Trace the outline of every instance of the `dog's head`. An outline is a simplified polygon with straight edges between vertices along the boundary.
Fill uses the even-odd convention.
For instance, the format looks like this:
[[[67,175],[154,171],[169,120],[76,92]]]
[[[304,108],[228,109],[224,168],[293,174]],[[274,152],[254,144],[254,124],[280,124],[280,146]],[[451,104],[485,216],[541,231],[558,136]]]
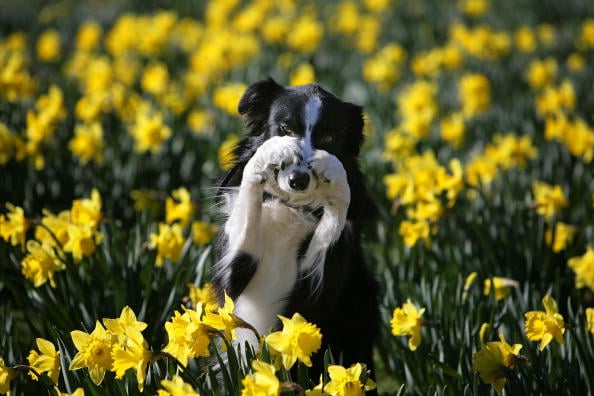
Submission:
[[[335,156],[346,168],[357,167],[356,162],[363,140],[363,116],[361,107],[341,100],[317,84],[288,87],[281,86],[270,78],[251,85],[246,91],[240,101],[238,110],[245,120],[250,141],[256,146],[275,136],[289,136],[295,139],[300,148],[301,160],[290,164],[286,169],[282,169],[279,176],[279,186],[290,193],[306,193],[315,187],[315,177],[306,166],[307,159],[317,150],[323,150]]]
[[[316,84],[287,87],[277,84],[272,78],[252,84],[246,91],[240,101],[238,108],[240,114],[245,118],[248,132],[251,136],[259,136],[264,140],[274,136],[292,136],[301,139],[315,149],[323,149],[334,155],[342,161],[358,156],[363,139],[363,129],[364,123],[361,107],[341,100],[332,94]]]

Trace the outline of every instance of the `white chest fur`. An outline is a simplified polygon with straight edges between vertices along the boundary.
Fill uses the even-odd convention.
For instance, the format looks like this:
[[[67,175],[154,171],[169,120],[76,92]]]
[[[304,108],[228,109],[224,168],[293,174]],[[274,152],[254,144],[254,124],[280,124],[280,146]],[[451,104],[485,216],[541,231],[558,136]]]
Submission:
[[[258,234],[260,243],[256,251],[252,252],[258,260],[257,270],[245,289],[235,301],[235,313],[256,328],[260,334],[267,334],[277,321],[277,314],[282,312],[286,298],[294,287],[298,274],[298,253],[300,246],[305,238],[314,231],[316,225],[312,218],[306,217],[301,211],[290,208],[276,201],[263,202],[259,229],[249,229],[245,231]],[[241,344],[248,339],[253,346],[255,340],[251,332],[238,331],[238,340]]]

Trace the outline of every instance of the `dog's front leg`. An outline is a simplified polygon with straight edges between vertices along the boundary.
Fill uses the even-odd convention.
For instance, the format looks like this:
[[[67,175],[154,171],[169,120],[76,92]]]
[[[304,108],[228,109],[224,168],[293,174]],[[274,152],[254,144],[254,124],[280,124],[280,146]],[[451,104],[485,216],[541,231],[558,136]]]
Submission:
[[[264,187],[267,182],[276,183],[275,179],[279,169],[297,160],[299,148],[294,138],[286,137],[273,137],[261,145],[245,166],[238,194],[233,203],[225,228],[229,243],[229,250],[232,254],[238,252],[243,252],[256,255],[260,246],[260,228]]]
[[[326,253],[333,243],[338,240],[346,223],[346,219],[351,197],[346,172],[341,162],[334,156],[323,150],[317,150],[308,164],[318,181],[320,189],[325,201],[323,214],[315,230],[301,265],[301,269],[311,276],[316,288],[321,284]]]

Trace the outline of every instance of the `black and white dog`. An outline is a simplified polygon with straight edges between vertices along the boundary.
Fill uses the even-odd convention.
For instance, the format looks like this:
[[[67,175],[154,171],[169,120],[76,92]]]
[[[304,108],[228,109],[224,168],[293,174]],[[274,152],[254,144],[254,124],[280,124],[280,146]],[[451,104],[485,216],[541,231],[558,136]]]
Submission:
[[[239,104],[239,112],[244,118],[248,133],[235,149],[236,163],[220,180],[219,196],[223,201],[226,220],[219,236],[218,257],[213,282],[220,295],[225,292],[235,301],[235,314],[252,325],[263,335],[279,327],[278,314],[289,317],[298,312],[321,329],[323,343],[321,351],[314,356],[314,375],[320,372],[324,350],[329,347],[334,356],[347,366],[358,361],[373,369],[372,349],[379,325],[378,286],[364,262],[360,239],[362,225],[374,215],[375,207],[367,192],[358,163],[358,156],[363,140],[363,116],[361,107],[342,101],[316,84],[291,87],[283,87],[270,78],[251,85],[244,94]],[[256,347],[258,342],[252,332],[239,330],[238,337],[240,342],[248,341]]]

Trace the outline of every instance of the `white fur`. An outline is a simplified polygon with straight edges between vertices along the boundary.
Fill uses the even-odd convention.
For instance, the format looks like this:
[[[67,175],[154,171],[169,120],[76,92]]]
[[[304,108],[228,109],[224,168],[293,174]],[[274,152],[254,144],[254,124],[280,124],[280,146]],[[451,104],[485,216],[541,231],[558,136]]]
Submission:
[[[345,224],[347,211],[350,200],[350,193],[344,168],[336,157],[322,150],[312,150],[309,156],[304,156],[303,143],[294,137],[274,137],[263,143],[245,167],[239,191],[227,193],[228,219],[224,228],[228,242],[228,249],[220,264],[223,270],[230,271],[231,259],[241,252],[248,253],[258,260],[258,266],[254,275],[235,302],[235,314],[256,328],[260,334],[266,334],[277,322],[277,315],[283,311],[285,300],[293,288],[299,276],[313,276],[314,286],[321,285],[326,251],[339,237]],[[310,171],[310,185],[303,191],[293,191],[288,185],[286,178],[293,166]],[[257,348],[257,341],[251,331],[239,330],[237,342],[241,345],[246,341]],[[297,263],[298,250],[302,241],[313,232],[313,236],[303,260]],[[319,221],[311,214],[299,208],[303,206],[324,208],[323,216]],[[278,198],[263,203],[264,190]],[[317,119],[310,115],[312,123]]]

